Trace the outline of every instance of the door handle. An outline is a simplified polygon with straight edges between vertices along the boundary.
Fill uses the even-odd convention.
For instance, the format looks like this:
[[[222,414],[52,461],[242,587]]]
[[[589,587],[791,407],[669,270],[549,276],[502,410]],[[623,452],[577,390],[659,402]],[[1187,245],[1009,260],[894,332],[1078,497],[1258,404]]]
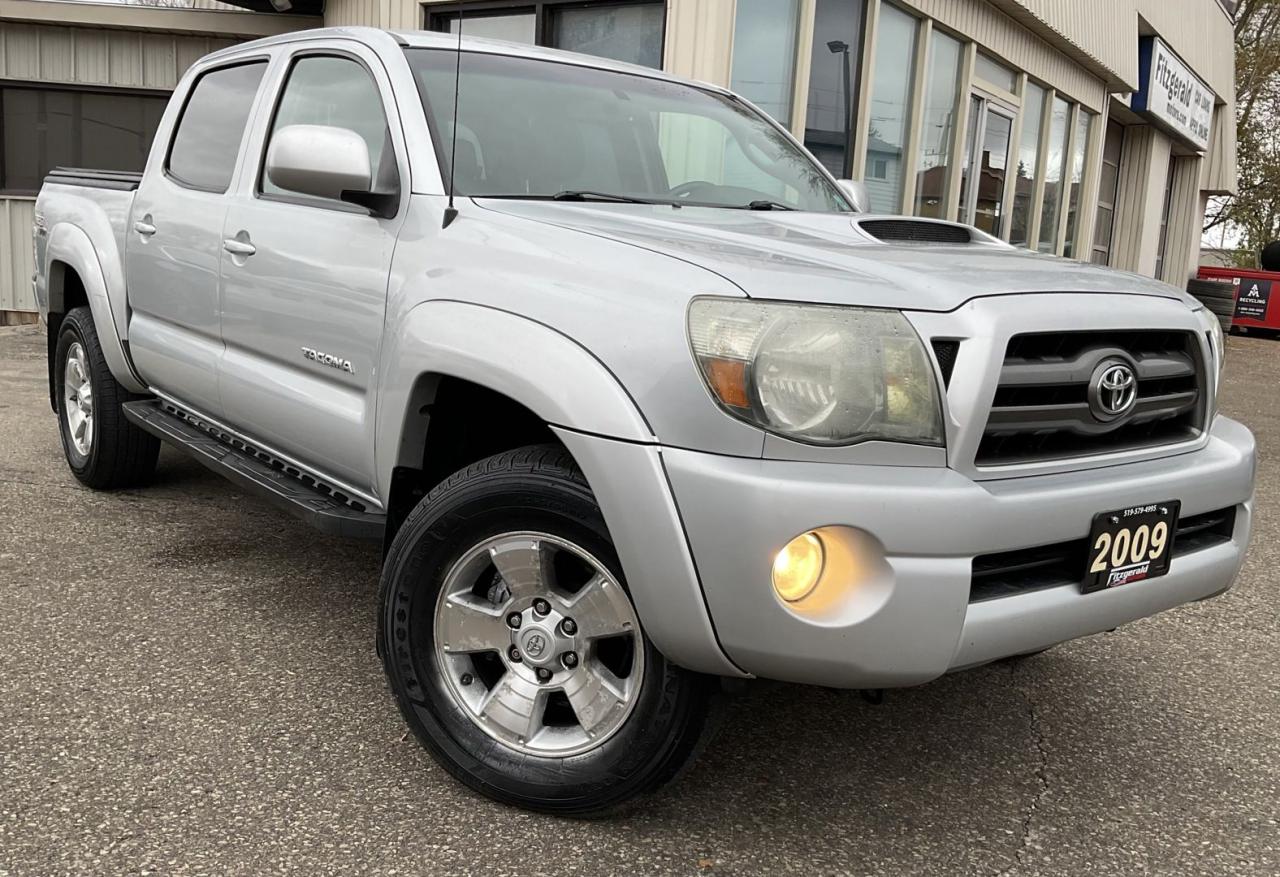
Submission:
[[[239,240],[234,239],[224,239],[223,246],[225,251],[233,255],[247,257],[256,253],[256,247],[252,244],[248,242]]]
[[[148,221],[144,220],[138,220],[132,225],[135,232],[144,237],[149,237],[155,234],[157,230],[155,226]]]

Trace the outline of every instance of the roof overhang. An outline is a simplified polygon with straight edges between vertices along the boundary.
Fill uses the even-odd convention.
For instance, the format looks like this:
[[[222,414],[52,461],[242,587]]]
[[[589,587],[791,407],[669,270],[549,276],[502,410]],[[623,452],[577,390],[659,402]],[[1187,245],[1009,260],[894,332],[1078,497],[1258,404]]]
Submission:
[[[321,25],[320,17],[302,14],[266,14],[246,11],[158,7],[99,2],[69,2],[65,0],[0,0],[0,20],[80,27],[103,27],[124,29],[255,38],[275,35]],[[323,0],[305,0],[314,5],[320,5]]]

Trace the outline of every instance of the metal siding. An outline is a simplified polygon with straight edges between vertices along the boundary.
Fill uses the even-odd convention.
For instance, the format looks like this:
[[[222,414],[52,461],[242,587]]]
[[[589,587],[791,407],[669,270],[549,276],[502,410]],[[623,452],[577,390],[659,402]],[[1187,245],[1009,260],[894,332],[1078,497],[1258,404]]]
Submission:
[[[1174,178],[1170,206],[1170,215],[1162,280],[1181,287],[1194,275],[1194,267],[1198,259],[1204,217],[1199,190],[1199,181],[1203,159],[1190,157],[1175,158]]]
[[[664,56],[664,69],[670,73],[728,87],[731,78],[732,48],[736,0],[668,0]]]
[[[35,200],[28,198],[0,198],[0,244],[3,250],[0,254],[0,310],[34,311],[36,307],[31,281],[34,269],[31,247],[31,232]]]
[[[206,53],[238,43],[235,39],[104,29],[74,28],[51,25],[31,25],[0,21],[0,78],[25,81],[128,87],[141,87],[170,90],[191,64]],[[0,310],[35,310],[30,281],[34,268],[31,263],[30,234],[35,201],[26,198],[0,197]]]

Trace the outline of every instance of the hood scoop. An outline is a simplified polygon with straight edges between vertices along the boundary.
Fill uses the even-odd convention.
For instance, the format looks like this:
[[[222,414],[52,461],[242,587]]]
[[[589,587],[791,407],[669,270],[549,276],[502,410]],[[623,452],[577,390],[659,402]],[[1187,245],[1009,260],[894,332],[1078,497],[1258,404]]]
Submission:
[[[969,227],[952,223],[925,221],[906,219],[869,219],[855,223],[862,231],[883,242],[890,243],[920,243],[961,245],[974,243],[980,240]]]

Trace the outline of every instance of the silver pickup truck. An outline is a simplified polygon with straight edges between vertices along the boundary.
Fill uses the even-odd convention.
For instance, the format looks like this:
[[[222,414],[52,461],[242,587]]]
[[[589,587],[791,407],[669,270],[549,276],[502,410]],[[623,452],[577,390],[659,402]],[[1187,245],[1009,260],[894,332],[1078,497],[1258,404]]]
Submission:
[[[142,175],[61,169],[48,176],[35,209],[36,293],[47,322],[50,391],[71,473],[93,489],[137,486],[151,478],[162,440],[331,534],[381,541],[385,550],[377,644],[395,700],[416,736],[452,775],[493,798],[558,814],[601,814],[674,779],[701,748],[729,680],[753,677],[867,690],[922,684],[948,672],[1037,651],[1227,590],[1248,544],[1256,450],[1249,430],[1216,412],[1224,343],[1217,320],[1181,291],[1148,279],[1018,250],[961,224],[865,214],[862,188],[833,178],[785,130],[729,91],[595,58],[435,34],[336,29],[291,34],[217,52],[197,62],[174,92]]]

